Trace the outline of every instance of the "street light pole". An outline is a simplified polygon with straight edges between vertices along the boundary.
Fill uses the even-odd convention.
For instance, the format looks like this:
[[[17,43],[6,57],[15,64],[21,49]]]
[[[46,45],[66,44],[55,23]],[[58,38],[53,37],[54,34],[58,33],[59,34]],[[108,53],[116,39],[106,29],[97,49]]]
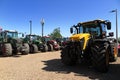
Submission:
[[[32,21],[30,19],[29,23],[30,21],[30,36],[32,33]]]
[[[118,21],[117,12],[117,8],[116,11],[116,33],[117,45],[118,47]]]
[[[116,36],[117,46],[118,48],[118,19],[117,14],[117,9],[113,10],[110,12],[115,12],[116,14]],[[118,50],[118,49],[117,48],[117,50]]]
[[[44,34],[43,30],[44,26],[44,20],[43,17],[41,21],[42,29],[42,38]]]

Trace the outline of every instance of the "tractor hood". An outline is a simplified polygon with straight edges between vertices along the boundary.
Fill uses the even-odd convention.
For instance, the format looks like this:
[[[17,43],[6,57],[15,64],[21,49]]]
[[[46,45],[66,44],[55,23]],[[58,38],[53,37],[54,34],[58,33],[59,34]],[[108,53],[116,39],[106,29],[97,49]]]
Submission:
[[[90,34],[88,33],[81,33],[79,34],[75,34],[70,37],[70,40],[74,41],[78,41],[83,38],[89,38],[90,36]]]
[[[70,37],[70,40],[73,41],[79,41],[82,49],[84,50],[86,47],[87,43],[90,38],[90,34],[88,33],[81,33],[79,34],[75,34]]]

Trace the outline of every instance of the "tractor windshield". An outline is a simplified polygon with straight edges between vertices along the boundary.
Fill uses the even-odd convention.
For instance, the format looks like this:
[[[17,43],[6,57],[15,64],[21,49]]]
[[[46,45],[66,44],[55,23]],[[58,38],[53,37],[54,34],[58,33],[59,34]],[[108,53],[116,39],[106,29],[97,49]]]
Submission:
[[[35,35],[28,35],[25,37],[31,40],[37,40],[39,38]]]
[[[31,36],[29,37],[33,40],[37,40],[37,36]]]
[[[18,38],[18,33],[16,32],[7,32],[7,37],[10,38]]]
[[[100,27],[96,26],[98,27],[91,27],[87,26],[89,27],[83,27],[83,32],[86,33],[94,34],[98,36],[100,35]]]
[[[45,37],[45,40],[46,42],[51,40],[51,38],[49,37]]]
[[[100,30],[100,26],[96,25],[81,25],[79,28],[79,33],[88,33],[93,34],[99,36],[101,34]]]

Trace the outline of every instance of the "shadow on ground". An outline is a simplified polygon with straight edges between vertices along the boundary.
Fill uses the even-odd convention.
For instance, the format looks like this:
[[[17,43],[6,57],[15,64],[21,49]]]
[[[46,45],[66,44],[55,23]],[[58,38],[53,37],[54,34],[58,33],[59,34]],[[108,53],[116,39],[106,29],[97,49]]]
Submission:
[[[54,60],[42,61],[47,66],[43,68],[42,69],[46,71],[50,71],[62,74],[68,74],[72,72],[73,72],[75,76],[81,76],[88,77],[90,79],[95,80],[93,79],[100,80],[116,80],[120,79],[120,64],[110,64],[110,67],[108,72],[106,73],[100,73],[95,71],[94,69],[89,67],[85,64],[79,64],[75,66],[66,66],[61,63],[60,59],[52,59]]]
[[[22,56],[23,55],[18,54],[17,55],[5,56],[0,55],[0,58],[4,58],[11,57],[18,58]]]

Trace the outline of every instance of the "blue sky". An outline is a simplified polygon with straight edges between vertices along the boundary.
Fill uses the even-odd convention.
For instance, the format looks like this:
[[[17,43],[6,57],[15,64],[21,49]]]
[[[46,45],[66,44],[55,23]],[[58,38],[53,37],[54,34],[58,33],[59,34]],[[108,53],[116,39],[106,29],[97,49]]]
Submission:
[[[69,28],[73,25],[79,23],[77,22],[82,22],[90,20],[99,19],[110,20],[112,23],[112,29],[111,31],[115,32],[115,13],[108,12],[114,9],[118,9],[118,26],[120,26],[120,0],[0,0],[0,26],[5,30],[16,30],[20,32],[25,32],[28,34],[30,33],[29,26],[29,21],[32,20],[32,33],[41,35],[41,26],[40,22],[43,17],[45,21],[44,30],[44,35],[47,35],[51,33],[55,28],[60,27],[61,33],[63,36],[68,37],[71,35],[69,31]],[[120,31],[120,28],[117,30]],[[119,35],[120,37],[120,32]]]

